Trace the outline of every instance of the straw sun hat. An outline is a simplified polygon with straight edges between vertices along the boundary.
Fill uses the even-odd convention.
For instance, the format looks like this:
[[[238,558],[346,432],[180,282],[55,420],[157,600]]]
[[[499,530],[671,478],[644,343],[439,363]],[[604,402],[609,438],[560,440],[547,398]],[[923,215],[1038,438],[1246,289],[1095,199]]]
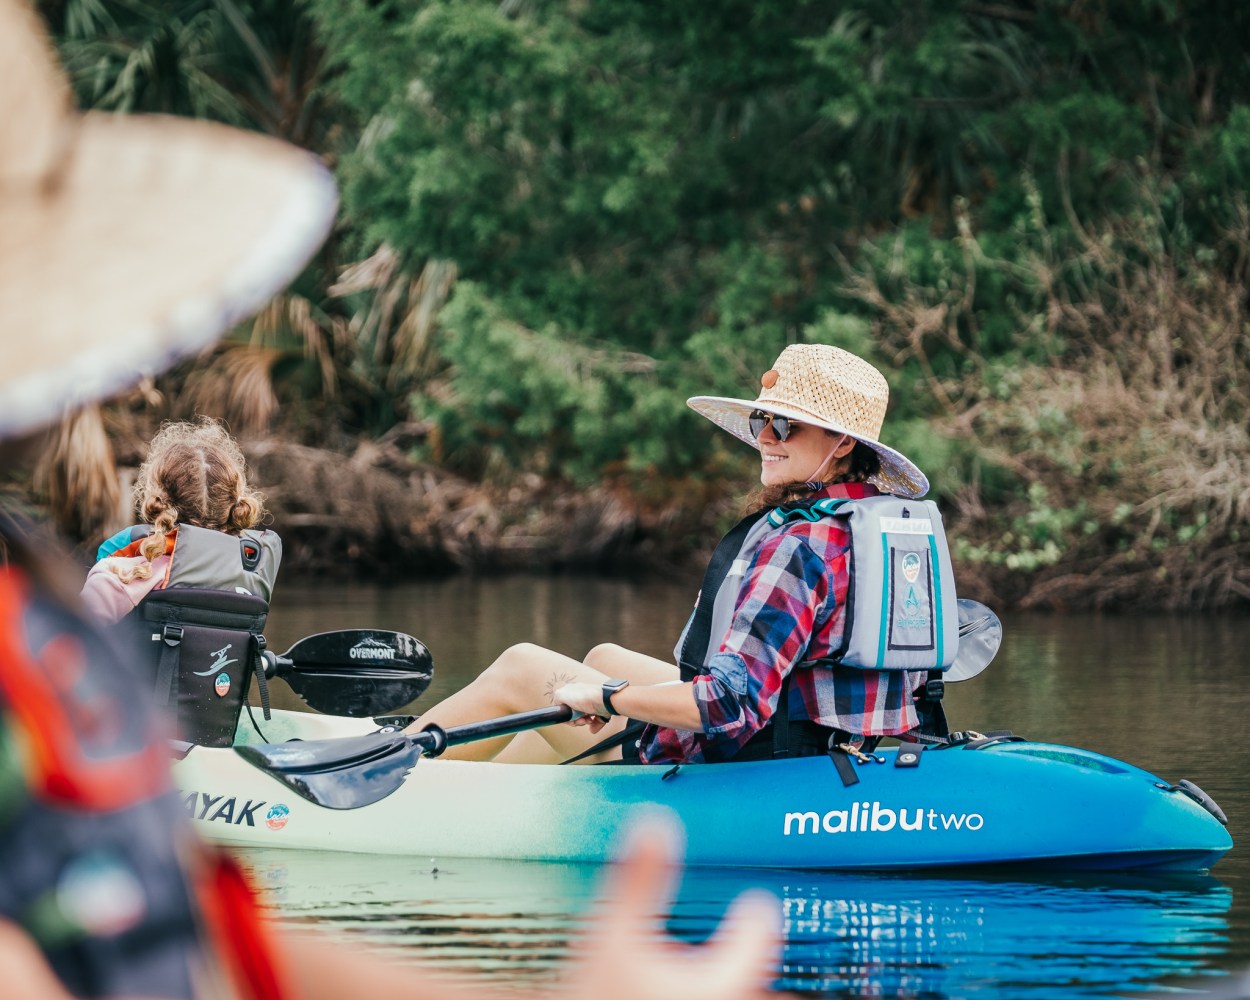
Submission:
[[[772,368],[761,377],[761,391],[755,400],[699,395],[688,400],[688,406],[738,438],[758,449],[759,444],[751,433],[748,420],[750,413],[757,409],[839,433],[845,433],[873,449],[880,458],[880,470],[869,480],[885,492],[908,498],[920,498],[929,491],[929,480],[912,461],[878,441],[888,402],[888,386],[882,374],[869,363],[837,347],[813,344],[785,347]]]
[[[0,313],[0,439],[57,420],[70,407],[104,397],[208,345],[232,325],[255,311],[294,277],[325,237],[333,218],[337,198],[330,175],[314,157],[285,143],[222,126],[167,117],[77,113],[38,16],[23,0],[0,0]]]

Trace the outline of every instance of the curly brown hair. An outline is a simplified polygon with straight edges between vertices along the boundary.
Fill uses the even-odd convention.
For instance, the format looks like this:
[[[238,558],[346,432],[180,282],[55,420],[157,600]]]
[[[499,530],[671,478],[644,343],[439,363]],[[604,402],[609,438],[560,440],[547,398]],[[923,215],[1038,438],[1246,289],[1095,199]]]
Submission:
[[[165,552],[167,536],[181,523],[237,535],[261,522],[266,513],[263,495],[251,488],[245,479],[246,463],[240,447],[220,423],[205,416],[195,420],[165,423],[151,442],[147,458],[139,469],[133,491],[134,503],[143,522],[152,524],[154,531],[139,547],[147,562],[130,571],[116,570],[119,576],[142,579],[150,578],[152,561]]]

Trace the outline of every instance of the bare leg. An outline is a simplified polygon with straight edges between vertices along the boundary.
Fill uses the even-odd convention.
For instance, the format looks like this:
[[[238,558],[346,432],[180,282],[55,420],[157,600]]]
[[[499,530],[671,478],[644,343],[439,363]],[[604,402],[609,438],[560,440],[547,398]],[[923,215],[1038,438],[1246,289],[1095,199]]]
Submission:
[[[677,679],[677,668],[672,664],[607,643],[591,650],[584,663],[528,642],[510,647],[471,683],[424,713],[413,725],[414,730],[434,722],[445,728],[552,705],[555,691],[570,682],[601,683],[606,677],[624,677],[636,684],[654,684]],[[550,726],[531,731],[542,743],[528,738],[512,747],[502,759],[512,763],[544,763],[572,757],[623,728],[625,719],[615,719],[596,735],[584,727]],[[451,747],[443,756],[450,759],[491,760],[501,755],[513,737],[503,737]]]
[[[495,763],[550,764],[559,764],[566,758],[557,753],[538,731],[529,731],[515,735],[493,759]]]

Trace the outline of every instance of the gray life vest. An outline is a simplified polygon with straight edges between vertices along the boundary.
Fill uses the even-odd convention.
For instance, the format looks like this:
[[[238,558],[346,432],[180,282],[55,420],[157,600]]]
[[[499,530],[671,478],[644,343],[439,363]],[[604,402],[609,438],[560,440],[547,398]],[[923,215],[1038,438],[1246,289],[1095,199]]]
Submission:
[[[945,670],[953,663],[958,649],[958,612],[953,570],[940,513],[934,502],[882,495],[854,500],[825,498],[808,507],[786,512],[779,508],[769,514],[769,521],[778,526],[799,517],[810,519],[823,515],[846,518],[851,537],[848,605],[842,647],[835,661],[853,667],[876,670]]]
[[[764,536],[792,521],[836,517],[845,519],[851,535],[848,601],[842,645],[835,655],[798,664],[804,667],[839,664],[869,670],[941,671],[952,665],[958,648],[958,616],[953,570],[940,514],[934,502],[883,495],[852,500],[826,497],[811,503],[778,507],[751,526],[714,597],[709,641],[703,664],[704,670],[719,648],[720,639],[729,633],[743,579]],[[679,660],[693,617],[679,639],[675,652]]]
[[[262,703],[268,719],[268,701],[263,670],[257,670],[270,598],[281,559],[282,543],[273,531],[246,531],[239,536],[181,524],[176,537],[166,587],[150,592],[130,616],[139,631],[135,640],[148,650],[157,703],[173,709],[177,739],[211,747],[231,746],[253,673],[261,686]]]
[[[185,587],[227,590],[254,595],[269,603],[282,556],[281,538],[273,531],[246,530],[238,536],[203,528],[181,525],[178,529],[166,589]]]

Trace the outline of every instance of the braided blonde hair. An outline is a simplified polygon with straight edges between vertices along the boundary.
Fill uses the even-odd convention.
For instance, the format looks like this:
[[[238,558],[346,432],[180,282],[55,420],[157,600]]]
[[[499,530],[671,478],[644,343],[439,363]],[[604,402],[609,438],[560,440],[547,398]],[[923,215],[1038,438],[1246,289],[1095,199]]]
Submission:
[[[264,496],[250,487],[245,478],[246,463],[240,447],[220,423],[206,416],[190,421],[166,423],[151,442],[147,458],[139,469],[133,492],[134,502],[142,520],[155,530],[139,545],[146,562],[135,567],[125,568],[110,564],[110,568],[126,583],[133,579],[150,579],[153,561],[165,553],[168,535],[181,523],[237,535],[259,523],[265,515]]]

